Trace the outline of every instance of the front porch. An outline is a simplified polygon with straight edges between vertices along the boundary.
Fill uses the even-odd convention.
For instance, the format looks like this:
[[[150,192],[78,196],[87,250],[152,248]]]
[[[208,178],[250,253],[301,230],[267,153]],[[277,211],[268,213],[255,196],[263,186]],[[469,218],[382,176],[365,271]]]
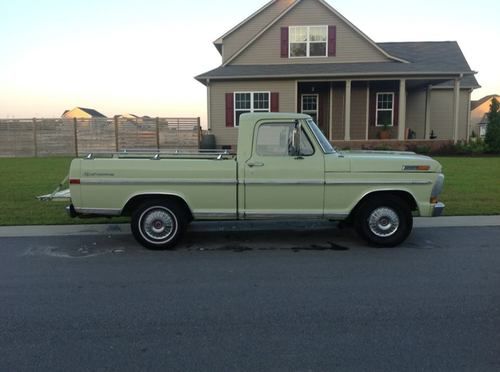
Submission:
[[[439,84],[450,82],[450,78],[441,77],[432,79],[378,79],[364,80],[358,79],[303,81],[296,81],[296,96],[297,112],[307,113],[314,118],[325,135],[334,143],[344,142],[349,146],[350,141],[377,141],[383,138],[396,141],[437,139],[456,142],[461,139],[468,139],[469,116],[467,108],[463,109],[464,103],[469,101],[470,90],[461,89],[461,82],[458,78],[451,80],[452,85],[445,87]]]

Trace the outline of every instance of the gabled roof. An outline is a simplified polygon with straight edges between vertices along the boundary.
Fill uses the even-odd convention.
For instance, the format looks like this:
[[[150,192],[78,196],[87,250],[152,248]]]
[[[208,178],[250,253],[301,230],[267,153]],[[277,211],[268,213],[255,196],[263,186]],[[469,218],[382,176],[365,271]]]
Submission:
[[[220,67],[196,77],[200,82],[205,83],[207,79],[222,80],[269,78],[320,78],[371,77],[394,76],[439,76],[452,78],[456,76],[464,75],[462,86],[469,88],[478,88],[479,86],[474,76],[475,72],[471,70],[457,42],[417,42],[395,43],[379,43],[378,47],[389,50],[393,54],[408,61],[409,63],[390,62],[362,63],[337,63],[303,64],[255,65],[229,65]]]
[[[487,102],[494,98],[495,98],[499,99],[500,97],[499,95],[493,94],[494,95],[489,95],[484,97],[480,99],[475,101],[471,101],[471,110],[473,110]]]
[[[64,116],[72,111],[76,110],[80,110],[84,112],[90,116],[94,118],[105,118],[107,117],[96,110],[88,108],[76,107],[71,110],[65,110],[62,115],[64,118]]]
[[[219,51],[220,52],[221,52],[221,48],[223,41],[223,39],[227,37],[244,25],[254,18],[258,15],[260,14],[277,1],[278,0],[272,0],[266,4],[254,13],[245,19],[237,25],[223,35],[218,38],[214,41],[214,44]]]
[[[324,6],[331,12],[340,19],[355,32],[359,34],[362,38],[370,44],[382,54],[389,59],[400,62],[406,63],[406,60],[396,57],[379,47],[376,43],[360,30],[341,14],[324,0],[316,0]],[[304,0],[296,0],[293,4],[287,8],[270,23],[252,38],[224,63],[226,66],[241,54],[266,32],[300,3]],[[258,12],[245,20],[245,21],[230,32],[234,32],[234,30],[246,23],[274,2],[274,1],[268,4]],[[222,42],[223,37],[221,37],[218,41]]]
[[[79,109],[85,112],[91,116],[97,118],[106,118],[106,116],[97,111],[98,110],[88,108],[76,107]]]

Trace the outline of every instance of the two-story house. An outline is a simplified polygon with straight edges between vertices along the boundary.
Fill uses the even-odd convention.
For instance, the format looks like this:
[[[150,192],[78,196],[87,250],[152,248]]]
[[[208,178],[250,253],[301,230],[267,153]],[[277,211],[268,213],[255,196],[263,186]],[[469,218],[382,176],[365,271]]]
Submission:
[[[432,133],[440,139],[458,140],[467,139],[470,125],[470,102],[472,90],[479,86],[457,42],[410,42],[376,43],[323,0],[273,0],[214,42],[222,57],[222,66],[195,77],[208,88],[208,127],[215,136],[219,147],[227,147],[236,145],[239,118],[242,113],[263,111],[300,112],[310,114],[332,142],[377,140],[383,128],[393,139],[406,140],[409,132],[417,139],[429,139]]]

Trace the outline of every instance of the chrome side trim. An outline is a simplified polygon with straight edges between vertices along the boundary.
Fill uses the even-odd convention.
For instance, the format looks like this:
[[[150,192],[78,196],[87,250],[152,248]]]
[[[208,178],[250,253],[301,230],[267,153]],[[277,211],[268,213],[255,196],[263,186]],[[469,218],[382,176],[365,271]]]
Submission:
[[[337,180],[327,180],[325,185],[427,185],[432,184],[432,181],[418,180],[377,180],[367,181]]]
[[[252,185],[322,185],[324,184],[329,185],[427,185],[432,184],[432,181],[418,180],[388,180],[368,181],[336,180],[329,180],[325,181],[321,180],[287,180],[269,179],[267,180],[250,180],[240,181],[239,184]]]
[[[241,184],[248,185],[323,185],[325,180],[317,179],[308,180],[292,179],[262,179],[264,180],[257,179],[253,179],[238,182]]]
[[[159,179],[91,179],[85,178],[87,179],[81,179],[81,184],[84,185],[175,185],[180,184],[187,185],[185,184],[208,185],[237,185],[237,180],[219,179]]]
[[[80,214],[102,215],[105,216],[117,216],[121,215],[121,209],[114,209],[94,208],[75,208],[75,211]]]
[[[282,218],[283,219],[293,218],[293,217],[305,219],[314,219],[323,218],[323,211],[294,211],[282,212],[278,213],[259,210],[255,210],[253,211],[241,211],[239,215],[243,215],[245,218],[266,219],[270,219],[274,218],[278,219]]]
[[[212,219],[224,219],[233,220],[237,218],[237,214],[236,211],[232,212],[220,212],[216,211],[214,212],[195,212],[194,211],[193,216],[195,220]]]

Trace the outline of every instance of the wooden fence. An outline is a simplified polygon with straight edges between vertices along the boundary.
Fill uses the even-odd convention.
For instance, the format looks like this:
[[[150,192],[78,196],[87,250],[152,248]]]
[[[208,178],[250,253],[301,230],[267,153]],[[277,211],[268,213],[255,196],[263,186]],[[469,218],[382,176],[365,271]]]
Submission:
[[[93,152],[115,152],[127,150],[136,150],[195,149],[199,147],[201,133],[200,118],[165,118],[135,119],[116,118],[108,119],[0,119],[0,157],[7,157],[77,156],[81,156]]]

